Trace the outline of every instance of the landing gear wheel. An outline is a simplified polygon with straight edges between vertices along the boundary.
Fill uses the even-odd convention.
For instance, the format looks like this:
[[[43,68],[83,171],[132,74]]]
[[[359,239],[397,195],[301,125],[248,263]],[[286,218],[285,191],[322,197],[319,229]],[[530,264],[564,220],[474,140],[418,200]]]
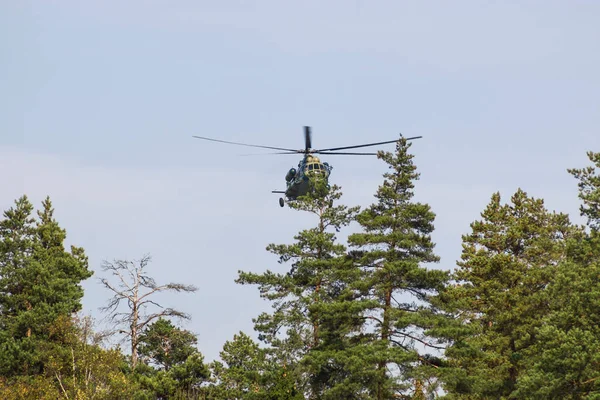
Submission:
[[[279,203],[280,207],[284,207],[284,200],[283,198],[279,198]]]

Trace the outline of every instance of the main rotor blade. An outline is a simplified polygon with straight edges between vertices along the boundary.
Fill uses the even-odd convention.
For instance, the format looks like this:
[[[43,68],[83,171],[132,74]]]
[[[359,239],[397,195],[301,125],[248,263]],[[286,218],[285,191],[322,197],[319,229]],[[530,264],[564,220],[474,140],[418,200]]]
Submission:
[[[316,151],[312,153],[315,153],[329,155],[376,155],[379,153],[370,153],[350,152],[326,152]]]
[[[401,139],[397,139],[395,140],[388,141],[373,143],[365,144],[350,146],[340,147],[334,148],[322,149],[316,150],[320,152],[323,151],[333,151],[340,150],[357,148],[373,146],[392,143],[398,142]],[[422,138],[422,136],[418,136],[414,137],[406,138],[406,140],[410,140],[415,139]]]
[[[307,153],[310,154],[314,154],[337,155],[376,155],[379,153],[373,153],[351,152],[329,152],[315,151],[311,151]],[[242,154],[239,156],[246,156],[267,155],[296,155],[299,153],[295,152],[272,152],[274,153],[250,154]]]
[[[298,153],[303,153],[303,151],[299,150],[290,149],[277,147],[258,145],[247,144],[243,143],[233,142],[215,139],[205,137],[197,136],[192,136],[195,138],[201,139],[218,142],[237,145],[262,148],[277,150],[281,150],[293,152],[297,154]]]
[[[275,155],[282,155],[280,154],[295,155],[302,154],[305,152],[295,150],[294,152],[283,152],[263,153],[259,153],[243,154],[239,154],[239,156],[256,156]]]
[[[305,151],[308,151],[311,147],[311,130],[309,126],[305,126],[304,128],[305,138]]]

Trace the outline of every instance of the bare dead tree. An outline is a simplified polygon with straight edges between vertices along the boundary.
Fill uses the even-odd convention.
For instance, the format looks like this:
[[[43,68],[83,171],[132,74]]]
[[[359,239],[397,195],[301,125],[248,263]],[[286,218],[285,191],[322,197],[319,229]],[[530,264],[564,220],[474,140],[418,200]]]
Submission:
[[[162,317],[175,317],[189,320],[191,316],[171,308],[165,308],[149,298],[157,293],[166,291],[187,292],[197,292],[196,286],[173,283],[158,285],[153,278],[146,274],[144,270],[152,258],[147,255],[136,261],[118,260],[111,262],[105,261],[102,266],[103,270],[111,273],[116,280],[116,285],[105,278],[101,278],[100,282],[108,289],[114,293],[107,306],[99,308],[109,314],[109,320],[114,324],[115,328],[122,327],[117,332],[123,334],[131,343],[131,367],[135,368],[138,361],[138,351],[139,337],[144,328],[155,319]],[[156,312],[146,313],[148,307],[159,308]],[[125,302],[127,307],[124,311],[120,305]]]

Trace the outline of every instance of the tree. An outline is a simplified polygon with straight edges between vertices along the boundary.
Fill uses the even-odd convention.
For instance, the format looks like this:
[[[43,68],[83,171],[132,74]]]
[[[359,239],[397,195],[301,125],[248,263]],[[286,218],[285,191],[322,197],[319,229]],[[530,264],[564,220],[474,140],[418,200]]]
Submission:
[[[427,314],[429,307],[429,298],[442,288],[447,278],[447,271],[428,269],[420,264],[439,262],[439,257],[433,253],[434,245],[431,238],[435,216],[428,205],[413,201],[414,182],[420,178],[409,152],[410,144],[402,137],[397,143],[395,152],[379,152],[378,157],[388,165],[389,172],[384,173],[384,182],[379,187],[375,196],[377,201],[358,215],[356,219],[362,231],[349,235],[348,240],[355,262],[361,269],[361,275],[352,285],[360,295],[356,302],[364,319],[364,327],[358,338],[354,351],[360,354],[363,364],[354,376],[361,375],[372,398],[387,399],[400,394],[408,389],[412,371],[424,357],[416,348],[415,343],[430,348],[435,347],[430,338],[424,337],[425,330],[431,326],[433,316]]]
[[[94,332],[93,322],[90,317],[76,317],[72,318],[60,317],[50,328],[49,332],[57,346],[52,349],[45,370],[45,375],[53,380],[54,385],[63,399],[91,398],[96,399],[132,398],[141,390],[133,379],[124,372],[125,358],[118,348],[103,348],[105,334]]]
[[[600,392],[600,286],[598,279],[600,273],[600,153],[587,152],[588,157],[594,165],[585,168],[568,170],[578,181],[579,197],[583,202],[580,209],[581,215],[587,217],[587,224],[590,228],[590,232],[581,232],[567,240],[567,258],[560,262],[547,289],[548,306],[549,312],[536,332],[536,342],[532,349],[531,365],[518,382],[516,395],[522,398],[575,399],[598,399]]]
[[[118,327],[122,328],[118,331],[129,339],[131,352],[131,365],[134,370],[137,365],[138,361],[138,351],[140,336],[145,328],[153,321],[163,317],[176,317],[184,319],[190,319],[189,315],[172,308],[164,308],[153,300],[155,294],[168,291],[183,292],[194,292],[198,290],[195,286],[176,283],[158,285],[153,278],[146,274],[145,269],[151,260],[151,256],[144,256],[139,261],[118,260],[111,262],[104,262],[102,267],[104,271],[110,272],[112,276],[118,278],[117,284],[111,282],[105,278],[101,278],[102,285],[114,293],[107,306],[101,309],[109,314],[110,320]],[[146,309],[152,306],[161,310],[146,314]],[[119,308],[123,302],[129,307],[121,312]]]
[[[583,202],[580,208],[582,214],[588,218],[588,225],[596,231],[600,230],[600,173],[596,170],[600,170],[600,152],[590,152],[586,153],[593,165],[583,168],[578,169],[574,168],[568,170],[575,178],[579,180],[578,184],[579,188],[579,197]]]
[[[82,248],[71,246],[71,252],[67,252],[64,247],[66,233],[53,218],[53,208],[50,199],[46,198],[42,203],[43,209],[37,212],[38,220],[32,217],[33,207],[25,195],[15,202],[15,206],[4,213],[5,220],[0,221],[0,324],[0,371],[6,376],[17,374],[40,374],[43,370],[46,356],[44,350],[50,339],[48,334],[49,328],[59,317],[70,316],[81,309],[81,300],[83,296],[82,281],[92,276],[93,272],[88,269],[88,261]]]
[[[138,378],[143,386],[150,389],[156,396],[170,398],[175,396],[178,391],[187,391],[195,389],[209,377],[210,373],[202,355],[196,347],[197,340],[194,334],[186,330],[178,329],[170,320],[160,318],[146,327],[139,338],[139,360],[150,367],[156,367],[157,369],[139,367],[135,370],[144,376]]]
[[[501,204],[500,193],[493,194],[490,202],[481,215],[482,219],[471,224],[472,232],[463,236],[463,250],[460,262],[452,277],[454,281],[440,297],[445,303],[444,308],[455,317],[455,323],[436,329],[439,335],[449,340],[451,344],[446,350],[447,363],[443,376],[446,391],[454,398],[515,398],[518,383],[526,370],[530,367],[536,352],[535,345],[539,339],[537,331],[550,311],[547,287],[552,281],[557,271],[557,264],[565,259],[567,240],[580,232],[570,222],[567,215],[560,213],[551,213],[545,209],[543,200],[530,197],[521,188],[512,195],[510,204]]]
[[[536,341],[532,346],[527,368],[517,382],[514,398],[577,399],[598,399],[600,392],[600,299],[600,286],[597,279],[600,274],[600,252],[596,249],[595,262],[582,262],[568,261],[560,264],[553,279],[548,288],[549,312],[535,332]]]
[[[139,338],[139,355],[143,361],[158,367],[161,370],[168,371],[173,367],[186,361],[189,357],[198,352],[196,347],[197,339],[194,334],[186,330],[179,329],[170,321],[164,318],[160,318],[148,325]]]
[[[222,361],[215,361],[210,365],[215,383],[208,388],[208,399],[250,400],[283,400],[304,399],[300,392],[296,390],[293,376],[286,373],[286,369],[278,365],[277,359],[272,357],[267,349],[262,349],[246,333],[240,332],[234,336],[232,341],[227,341],[224,345],[220,355]]]
[[[291,267],[287,273],[276,273],[269,270],[261,274],[240,272],[237,283],[258,285],[262,297],[272,301],[273,312],[262,314],[254,320],[256,330],[260,332],[259,339],[270,345],[276,352],[281,366],[297,380],[298,390],[308,393],[309,398],[319,398],[337,381],[335,368],[329,368],[328,363],[315,357],[307,358],[307,354],[326,350],[333,342],[341,340],[348,330],[346,325],[353,322],[351,318],[347,318],[347,310],[351,308],[351,298],[345,294],[347,281],[351,279],[353,266],[347,259],[345,246],[337,242],[336,233],[351,222],[358,209],[334,204],[341,196],[340,188],[336,186],[328,187],[321,181],[313,181],[314,190],[290,203],[292,209],[311,213],[317,217],[317,226],[302,231],[296,235],[294,244],[269,244],[267,250],[279,256],[279,263],[291,262]],[[342,318],[347,319],[341,324]]]

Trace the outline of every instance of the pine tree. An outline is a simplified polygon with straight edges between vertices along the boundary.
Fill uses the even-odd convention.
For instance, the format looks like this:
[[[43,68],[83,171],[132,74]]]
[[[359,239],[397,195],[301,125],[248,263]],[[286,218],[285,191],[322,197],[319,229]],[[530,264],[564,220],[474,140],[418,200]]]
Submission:
[[[262,297],[273,302],[273,312],[262,314],[254,320],[256,330],[260,332],[259,338],[269,345],[276,352],[281,364],[291,375],[296,377],[299,390],[308,393],[309,398],[318,398],[339,381],[334,375],[338,374],[339,366],[333,366],[326,360],[319,360],[316,352],[335,351],[335,342],[339,342],[348,330],[347,325],[353,321],[347,316],[352,304],[345,290],[355,268],[347,261],[345,246],[337,242],[336,233],[351,222],[359,208],[333,204],[341,197],[340,187],[336,186],[328,187],[322,182],[316,181],[312,192],[289,204],[292,209],[311,213],[317,217],[317,225],[313,228],[304,230],[294,237],[296,241],[291,245],[271,244],[266,249],[279,256],[279,263],[291,262],[291,269],[285,273],[277,273],[269,270],[261,274],[240,272],[237,283],[258,285]]]
[[[197,338],[193,333],[176,327],[169,319],[160,318],[146,327],[139,338],[139,356],[145,362],[151,364],[161,370],[168,371],[173,367],[183,363],[191,356],[197,353]]]
[[[264,377],[267,363],[266,358],[266,352],[245,333],[240,332],[234,336],[233,341],[226,341],[220,354],[222,361],[214,361],[211,365],[212,373],[217,383],[210,388],[210,398],[218,399],[222,398],[233,399],[257,399],[264,398],[265,394],[265,382]]]
[[[136,377],[140,382],[141,386],[160,398],[177,398],[184,393],[194,390],[198,390],[201,384],[208,380],[210,373],[208,367],[204,362],[204,357],[196,347],[197,339],[192,332],[178,328],[170,320],[163,318],[158,318],[144,329],[139,337],[138,348],[139,362],[135,369]]]
[[[88,268],[88,264],[83,249],[72,246],[70,253],[66,251],[63,244],[67,233],[54,221],[52,205],[48,197],[43,203],[43,209],[38,212],[39,221],[32,218],[33,207],[25,195],[16,201],[15,206],[4,213],[5,219],[0,222],[0,308],[2,312],[0,319],[2,330],[0,336],[0,371],[5,375],[42,373],[46,353],[41,349],[46,349],[50,341],[48,333],[50,327],[60,316],[69,316],[80,310],[83,290],[79,284],[93,274]]]
[[[535,332],[536,340],[531,349],[528,359],[528,367],[519,378],[513,398],[536,398],[570,400],[599,399],[600,389],[600,285],[597,280],[600,275],[600,252],[596,249],[593,256],[588,256],[588,262],[570,260],[560,264],[548,288],[548,314]],[[575,243],[571,246],[586,247],[590,244]]]
[[[579,180],[579,197],[583,202],[580,209],[582,214],[588,218],[588,224],[592,229],[596,231],[600,230],[600,173],[596,170],[600,170],[600,152],[590,152],[587,153],[589,160],[594,164],[585,168],[568,170],[575,178]]]
[[[556,272],[557,264],[565,258],[567,238],[578,233],[565,214],[551,213],[545,209],[543,200],[530,197],[520,189],[512,196],[510,204],[502,205],[500,193],[493,194],[490,202],[481,215],[482,219],[471,224],[472,232],[463,236],[463,251],[458,267],[453,274],[454,284],[448,286],[440,298],[444,300],[446,309],[456,317],[456,324],[438,328],[437,333],[447,338],[452,344],[446,349],[447,365],[444,371],[445,390],[454,398],[514,398],[519,380],[530,366],[535,352],[536,332],[549,312],[547,287]]]
[[[424,335],[426,329],[431,326],[431,314],[427,315],[429,297],[442,288],[448,272],[423,267],[422,263],[436,263],[440,258],[433,252],[434,244],[431,239],[435,215],[428,205],[413,201],[414,182],[420,178],[409,152],[410,144],[402,137],[397,144],[395,152],[380,152],[378,156],[389,166],[389,172],[384,173],[384,179],[375,196],[377,201],[358,215],[357,220],[363,231],[349,236],[348,241],[353,249],[352,253],[362,272],[353,286],[361,295],[356,304],[360,306],[365,323],[365,331],[359,334],[353,350],[363,361],[363,365],[354,373],[355,377],[360,376],[373,399],[388,399],[408,390],[411,373],[423,358],[414,343],[427,347],[434,346]]]
[[[267,350],[262,348],[243,332],[238,332],[232,340],[225,343],[220,353],[221,361],[214,361],[211,366],[214,382],[207,390],[208,394],[207,398],[217,400],[223,399],[240,400],[299,400],[305,398],[296,389],[293,377],[287,373],[286,369],[280,366],[277,359],[272,357]]]
[[[579,197],[583,202],[580,215],[587,217],[587,224],[590,228],[590,232],[580,232],[567,240],[567,258],[559,264],[547,289],[549,313],[536,333],[536,342],[532,352],[531,365],[519,382],[516,395],[522,398],[573,399],[598,399],[600,392],[600,283],[598,279],[600,273],[600,153],[588,152],[588,156],[594,165],[581,169],[568,170],[579,182]]]

